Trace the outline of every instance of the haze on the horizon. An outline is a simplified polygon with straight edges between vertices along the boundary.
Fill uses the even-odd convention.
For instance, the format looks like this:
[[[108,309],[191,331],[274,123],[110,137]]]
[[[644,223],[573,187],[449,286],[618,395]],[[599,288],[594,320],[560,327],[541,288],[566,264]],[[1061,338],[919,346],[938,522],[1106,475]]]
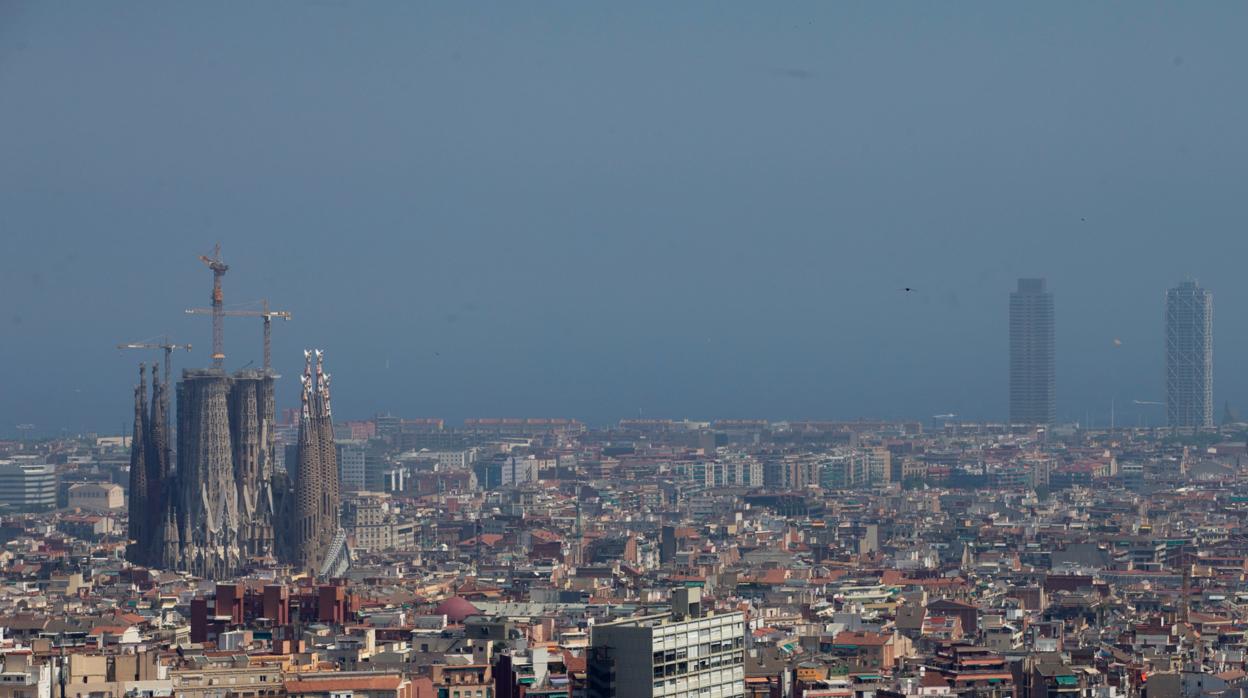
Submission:
[[[705,418],[1005,417],[1007,296],[1019,276],[1046,276],[1057,301],[1058,419],[1106,421],[1113,398],[1120,423],[1161,422],[1162,413],[1130,402],[1161,399],[1163,292],[1182,278],[1196,278],[1215,295],[1215,402],[1248,409],[1248,250],[1245,5],[1241,3],[646,3],[625,5],[572,3],[6,3],[0,8],[0,435],[31,422],[41,434],[60,429],[118,431],[128,421],[136,362],[156,356],[112,347],[166,332],[197,347],[179,366],[208,363],[209,319],[183,316],[183,308],[208,305],[211,274],[195,259],[219,240],[231,269],[224,280],[227,304],[267,297],[296,318],[275,328],[280,407],[291,405],[303,346],[324,347],[334,379],[336,417],[388,411],[407,416],[573,416],[599,424],[630,416]],[[231,320],[225,329],[229,368],[259,360],[259,321]]]

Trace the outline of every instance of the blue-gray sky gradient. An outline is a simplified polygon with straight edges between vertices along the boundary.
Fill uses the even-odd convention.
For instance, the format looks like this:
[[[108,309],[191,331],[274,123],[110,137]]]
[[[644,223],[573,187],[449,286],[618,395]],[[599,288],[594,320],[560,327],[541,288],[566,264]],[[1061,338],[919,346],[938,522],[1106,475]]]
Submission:
[[[207,304],[211,274],[194,259],[220,239],[228,262],[227,303],[267,296],[296,317],[274,330],[283,405],[290,405],[304,345],[327,349],[339,418],[387,410],[408,416],[569,415],[600,423],[638,414],[671,417],[924,417],[941,411],[995,419],[1006,414],[1006,300],[1017,276],[1047,276],[1057,307],[1059,418],[1106,420],[1113,395],[1123,422],[1161,418],[1127,403],[1161,398],[1162,294],[1179,279],[1193,276],[1215,292],[1215,399],[1248,409],[1248,374],[1239,363],[1248,343],[1248,244],[1244,195],[1248,98],[1242,88],[1248,7],[1240,3],[494,3],[9,3],[0,6],[0,365],[0,434],[17,424],[117,431],[128,417],[137,353],[118,353],[112,345],[167,332],[198,345],[190,363],[206,364],[210,324],[181,310]],[[228,365],[259,361],[259,322],[227,323]]]

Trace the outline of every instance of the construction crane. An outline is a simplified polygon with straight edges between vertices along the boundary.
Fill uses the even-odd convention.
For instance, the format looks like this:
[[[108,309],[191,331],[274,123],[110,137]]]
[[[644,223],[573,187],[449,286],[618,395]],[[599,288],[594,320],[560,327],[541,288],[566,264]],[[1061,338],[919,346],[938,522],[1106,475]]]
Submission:
[[[271,310],[267,299],[263,299],[261,310],[225,310],[216,306],[209,308],[199,308],[187,309],[185,313],[195,315],[212,314],[214,321],[214,340],[220,335],[215,328],[219,317],[261,317],[263,321],[263,368],[266,373],[271,372],[271,322],[274,317],[289,321],[293,315],[287,311]],[[214,349],[214,364],[216,360],[216,353]]]
[[[160,349],[164,351],[164,386],[166,390],[166,399],[168,396],[171,377],[171,353],[176,350],[185,350],[189,352],[192,348],[192,344],[178,344],[170,343],[168,337],[164,336],[159,343],[148,341],[118,344],[117,349],[138,349],[145,350]]]
[[[168,336],[162,336],[160,343],[148,341],[118,344],[117,349],[140,349],[144,350],[159,349],[164,350],[164,367],[162,405],[165,415],[165,440],[166,448],[172,448],[171,433],[171,422],[173,418],[171,411],[171,394],[170,390],[171,372],[171,355],[174,350],[185,350],[189,352],[193,346],[189,344],[175,344],[170,342]]]
[[[212,361],[215,368],[223,368],[224,362],[223,339],[223,302],[222,279],[229,267],[220,258],[220,244],[216,243],[212,258],[200,254],[199,259],[213,271],[213,290],[211,300],[212,328],[213,332],[212,345]]]

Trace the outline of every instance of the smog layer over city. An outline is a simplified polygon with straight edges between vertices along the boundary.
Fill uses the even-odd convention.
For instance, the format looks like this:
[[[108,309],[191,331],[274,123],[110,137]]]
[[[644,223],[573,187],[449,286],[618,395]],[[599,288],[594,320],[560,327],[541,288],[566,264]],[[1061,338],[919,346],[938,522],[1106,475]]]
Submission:
[[[1248,368],[1248,187],[1248,6],[1241,3],[511,3],[353,2],[177,3],[0,1],[0,472],[0,698],[608,698],[1248,698]]]

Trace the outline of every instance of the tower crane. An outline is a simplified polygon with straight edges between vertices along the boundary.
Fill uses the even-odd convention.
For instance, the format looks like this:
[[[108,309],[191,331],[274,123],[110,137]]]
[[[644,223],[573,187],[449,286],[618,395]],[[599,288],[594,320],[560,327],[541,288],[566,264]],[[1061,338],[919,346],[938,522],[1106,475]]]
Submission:
[[[154,342],[148,341],[118,344],[117,349],[140,349],[144,350],[159,349],[164,350],[163,407],[166,415],[165,436],[167,445],[171,443],[169,430],[172,417],[170,410],[171,355],[174,350],[185,350],[189,352],[192,348],[192,344],[172,344],[167,336],[162,336],[160,342]]]
[[[225,310],[215,305],[211,308],[197,308],[187,309],[185,313],[193,315],[212,314],[214,322],[214,341],[220,336],[217,330],[218,317],[261,317],[263,321],[263,368],[266,373],[271,372],[271,322],[274,317],[289,321],[293,315],[287,311],[271,310],[267,299],[263,299],[261,310]],[[217,353],[214,348],[214,364],[215,366]]]
[[[185,350],[189,352],[192,348],[192,344],[180,344],[170,343],[168,337],[164,335],[159,342],[148,341],[118,344],[116,349],[140,349],[144,350],[159,349],[164,350],[164,386],[168,395],[171,372],[171,353],[176,350]]]
[[[213,332],[212,345],[212,359],[214,368],[223,368],[224,361],[223,340],[223,304],[222,279],[229,267],[220,258],[220,243],[216,243],[212,258],[201,254],[199,259],[213,271],[213,290],[211,300],[212,328]]]

